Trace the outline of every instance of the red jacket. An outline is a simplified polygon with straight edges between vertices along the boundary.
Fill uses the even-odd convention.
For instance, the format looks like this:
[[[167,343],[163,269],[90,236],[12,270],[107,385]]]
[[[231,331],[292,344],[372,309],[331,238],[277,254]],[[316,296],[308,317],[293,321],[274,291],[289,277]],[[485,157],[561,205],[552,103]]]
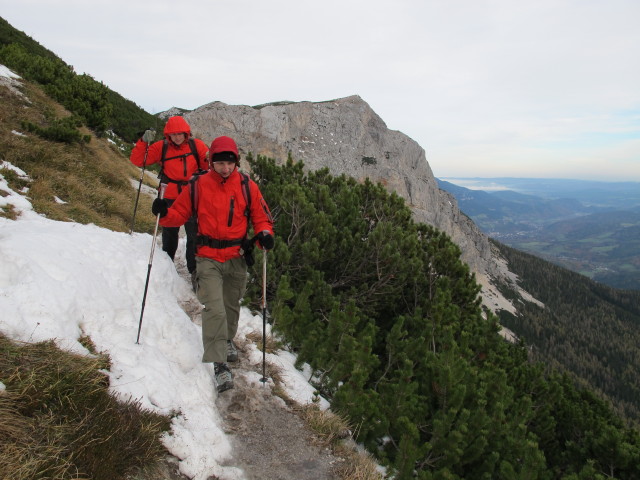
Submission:
[[[195,196],[197,204],[198,235],[203,235],[218,240],[239,240],[245,237],[247,232],[247,219],[245,215],[246,203],[241,184],[242,177],[236,168],[226,180],[212,169],[207,173],[199,177],[196,183],[197,194]],[[268,231],[273,236],[273,221],[268,207],[257,185],[253,180],[249,180],[249,186],[251,199],[250,216],[254,232]],[[160,224],[165,227],[177,227],[183,225],[193,213],[192,206],[191,185],[188,185],[169,209],[167,215],[160,219]],[[214,248],[204,245],[197,245],[196,256],[209,258],[221,262],[240,257],[240,245],[224,248]]]
[[[208,170],[208,148],[204,142],[199,139],[194,139],[197,151],[200,158],[199,165],[193,155],[188,140],[191,136],[190,127],[184,119],[178,116],[169,118],[164,129],[165,140],[158,141],[150,145],[140,139],[134,147],[131,153],[130,160],[135,166],[142,167],[145,163],[145,153],[148,147],[146,155],[146,165],[150,165],[161,161],[163,145],[164,141],[168,141],[168,146],[163,167],[163,177],[161,181],[167,183],[164,197],[168,199],[176,199],[182,187],[198,169]],[[185,133],[187,138],[181,145],[177,145],[170,140],[170,133]],[[180,188],[177,182],[182,182]]]

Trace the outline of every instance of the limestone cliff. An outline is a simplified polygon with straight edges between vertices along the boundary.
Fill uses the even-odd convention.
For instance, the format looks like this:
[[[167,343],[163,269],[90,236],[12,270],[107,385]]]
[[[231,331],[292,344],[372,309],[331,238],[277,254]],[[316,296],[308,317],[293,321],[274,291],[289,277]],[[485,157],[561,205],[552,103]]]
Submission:
[[[189,112],[181,112],[190,125],[194,134],[208,143],[217,136],[228,135],[236,140],[242,154],[252,153],[269,156],[280,162],[286,160],[290,151],[294,161],[303,160],[306,169],[313,170],[326,167],[335,175],[344,174],[362,180],[368,177],[375,182],[380,182],[403,197],[412,209],[416,220],[432,225],[447,233],[461,249],[463,259],[476,274],[484,289],[485,302],[491,308],[496,308],[496,292],[489,286],[489,278],[502,277],[504,272],[496,258],[488,239],[467,216],[461,213],[454,198],[439,188],[426,158],[424,149],[409,137],[398,131],[389,130],[383,120],[358,95],[322,102],[281,102],[253,107],[212,102]],[[179,113],[169,110],[164,116]]]

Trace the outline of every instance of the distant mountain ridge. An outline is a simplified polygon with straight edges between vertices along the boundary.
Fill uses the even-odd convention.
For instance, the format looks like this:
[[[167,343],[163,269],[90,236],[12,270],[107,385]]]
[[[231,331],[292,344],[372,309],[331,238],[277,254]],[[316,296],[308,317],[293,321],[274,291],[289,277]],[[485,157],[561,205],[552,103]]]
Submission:
[[[524,194],[509,190],[501,190],[490,192],[462,187],[449,182],[438,179],[438,185],[444,190],[454,195],[461,210],[472,218],[484,232],[492,236],[497,232],[501,234],[532,230],[540,227],[551,222],[588,214],[595,211],[574,199],[549,199],[530,194]]]
[[[569,198],[577,200],[586,206],[603,207],[626,210],[640,207],[640,182],[623,181],[619,182],[609,182],[593,180],[541,178],[487,177],[453,178],[449,177],[443,177],[439,179],[465,188],[490,192],[511,191],[522,194],[526,194],[548,199],[556,199]]]
[[[508,190],[497,190],[490,192],[469,189],[443,180],[438,180],[439,186],[456,197],[461,210],[470,217],[487,235],[515,248],[528,252],[616,288],[640,290],[640,183],[628,182],[588,182],[576,180],[540,180],[538,185],[534,179],[476,179],[478,184],[493,185],[509,185],[538,194],[524,193]]]

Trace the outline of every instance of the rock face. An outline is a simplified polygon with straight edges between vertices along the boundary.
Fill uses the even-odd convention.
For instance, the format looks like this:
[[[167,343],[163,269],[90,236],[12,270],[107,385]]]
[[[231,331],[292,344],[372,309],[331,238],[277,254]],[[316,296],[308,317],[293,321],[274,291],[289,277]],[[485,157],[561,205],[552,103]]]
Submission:
[[[432,225],[447,233],[461,249],[463,259],[477,275],[481,282],[483,278],[500,276],[500,270],[497,266],[488,239],[471,220],[459,211],[456,200],[449,194],[439,189],[422,147],[401,132],[389,130],[383,120],[358,95],[324,102],[276,103],[253,107],[212,102],[182,115],[191,125],[193,134],[209,143],[217,136],[226,135],[235,139],[242,154],[253,153],[267,156],[284,163],[290,152],[294,161],[303,161],[307,171],[326,167],[335,175],[345,174],[360,180],[367,178],[381,183],[404,198],[413,211],[415,220]]]

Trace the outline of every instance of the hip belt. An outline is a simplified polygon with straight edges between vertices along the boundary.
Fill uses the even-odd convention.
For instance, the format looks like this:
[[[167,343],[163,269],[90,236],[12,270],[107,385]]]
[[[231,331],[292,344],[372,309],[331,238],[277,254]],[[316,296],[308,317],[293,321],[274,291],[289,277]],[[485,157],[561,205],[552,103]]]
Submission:
[[[239,246],[244,242],[244,238],[229,240],[221,240],[213,238],[208,236],[202,235],[196,235],[196,246],[206,246],[211,248],[222,249],[231,247],[235,246]]]

